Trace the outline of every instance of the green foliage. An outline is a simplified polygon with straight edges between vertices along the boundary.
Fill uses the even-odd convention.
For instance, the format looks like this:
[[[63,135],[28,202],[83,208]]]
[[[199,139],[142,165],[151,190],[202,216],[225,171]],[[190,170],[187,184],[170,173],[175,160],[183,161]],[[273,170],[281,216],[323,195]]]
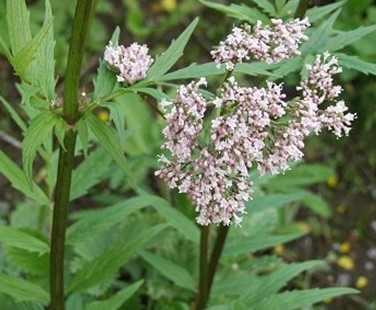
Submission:
[[[35,301],[40,302],[44,304],[47,304],[49,300],[49,296],[47,292],[39,286],[28,281],[23,280],[19,278],[14,277],[2,274],[0,276],[0,292],[4,293],[12,297],[16,302],[29,301]]]

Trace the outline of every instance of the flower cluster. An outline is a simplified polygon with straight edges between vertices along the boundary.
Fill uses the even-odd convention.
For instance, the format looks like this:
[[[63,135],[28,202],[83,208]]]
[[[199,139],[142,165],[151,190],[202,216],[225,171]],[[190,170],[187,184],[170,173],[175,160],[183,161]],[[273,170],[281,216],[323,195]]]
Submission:
[[[297,19],[288,21],[284,23],[281,19],[271,19],[271,26],[262,26],[262,22],[259,20],[253,28],[249,24],[244,24],[240,27],[234,27],[231,34],[229,34],[225,40],[221,41],[217,49],[210,52],[215,62],[219,65],[224,63],[227,69],[232,71],[236,63],[240,63],[251,58],[264,61],[268,63],[278,62],[300,54],[299,45],[309,38],[304,34],[304,30],[311,25],[307,18],[301,20]]]
[[[149,48],[145,45],[140,45],[136,43],[131,44],[129,47],[125,47],[122,45],[113,45],[110,41],[110,44],[106,47],[104,55],[104,59],[108,66],[117,73],[117,81],[127,84],[132,84],[136,82],[145,78],[148,70],[152,64],[154,60],[148,54]]]
[[[312,132],[317,134],[325,127],[340,137],[343,131],[347,135],[355,115],[346,112],[347,108],[343,101],[335,101],[342,90],[340,86],[334,85],[333,74],[340,72],[336,58],[326,54],[317,56],[315,63],[307,66],[308,74],[297,89],[302,92],[302,97],[287,101],[281,85],[269,82],[265,87],[240,87],[232,76],[219,88],[218,96],[211,100],[206,99],[200,92],[200,87],[206,86],[206,82],[203,78],[198,82],[180,86],[174,100],[161,102],[166,113],[166,127],[163,132],[166,141],[162,147],[171,153],[168,157],[161,155],[159,159],[163,167],[155,173],[160,177],[172,188],[178,188],[179,192],[187,194],[195,205],[198,213],[197,221],[199,225],[218,224],[228,225],[232,223],[239,224],[245,211],[245,203],[249,200],[252,193],[252,183],[249,179],[250,168],[255,167],[262,174],[268,172],[275,174],[288,169],[288,163],[303,158],[304,138]],[[204,123],[204,115],[210,105],[218,113],[210,122]],[[320,109],[324,102],[333,104]]]

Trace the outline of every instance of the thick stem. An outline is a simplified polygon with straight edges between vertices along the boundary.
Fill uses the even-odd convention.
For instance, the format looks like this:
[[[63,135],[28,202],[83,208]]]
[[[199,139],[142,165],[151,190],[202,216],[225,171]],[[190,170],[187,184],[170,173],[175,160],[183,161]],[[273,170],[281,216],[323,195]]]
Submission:
[[[208,251],[210,226],[201,226],[200,248],[200,252],[199,261],[200,266],[199,271],[199,285],[196,306],[196,310],[204,309],[206,307],[208,300]]]
[[[218,232],[215,243],[214,248],[211,255],[209,263],[208,280],[208,297],[210,294],[210,292],[214,278],[214,277],[222,251],[224,247],[227,235],[229,230],[229,226],[221,226],[218,228]]]
[[[311,0],[300,0],[299,3],[299,4],[294,16],[296,18],[303,19],[308,8],[309,2]]]
[[[64,257],[65,235],[71,183],[71,177],[73,168],[76,137],[74,126],[78,118],[78,104],[79,80],[80,71],[84,49],[84,44],[89,26],[92,0],[78,0],[72,27],[72,32],[65,79],[65,84],[63,110],[63,115],[68,124],[72,126],[66,133],[64,141],[65,150],[60,146],[57,178],[54,201],[53,218],[51,237],[50,268],[50,283],[51,309],[56,310],[65,310],[64,293]]]
[[[73,167],[74,152],[76,137],[75,131],[68,131],[64,139],[66,150],[65,151],[60,148],[60,152],[55,195],[55,201],[53,213],[53,220],[51,238],[50,280],[51,309],[56,310],[64,310],[64,256],[65,234],[70,191],[71,178]]]

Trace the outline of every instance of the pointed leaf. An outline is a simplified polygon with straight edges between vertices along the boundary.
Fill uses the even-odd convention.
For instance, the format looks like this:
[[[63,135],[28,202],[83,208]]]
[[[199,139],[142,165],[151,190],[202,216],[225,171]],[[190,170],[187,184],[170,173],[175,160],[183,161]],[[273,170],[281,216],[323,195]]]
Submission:
[[[347,288],[330,288],[320,289],[316,288],[316,289],[289,291],[275,295],[273,295],[255,306],[255,310],[275,309],[292,310],[298,309],[302,309],[306,308],[315,303],[322,301],[326,299],[348,294],[355,294],[359,292],[355,289]]]
[[[107,95],[112,92],[115,86],[117,81],[116,78],[116,74],[108,69],[106,63],[103,61],[101,61],[98,70],[97,76],[95,80],[94,81],[94,91],[93,98],[95,99],[103,97]]]
[[[144,233],[131,240],[128,240],[125,244],[116,246],[112,249],[96,258],[92,261],[85,264],[83,268],[76,273],[68,284],[65,293],[69,294],[73,292],[82,292],[96,285],[97,284],[113,278],[119,268],[127,263],[131,259],[136,256],[138,251],[143,247],[146,242],[152,238],[166,227],[165,225],[159,225]]]
[[[49,295],[44,289],[39,286],[28,281],[23,280],[19,278],[12,277],[7,275],[1,274],[0,277],[0,292],[1,292],[10,296],[17,302],[28,301],[36,301],[45,304],[49,303]]]
[[[43,143],[51,134],[55,125],[60,117],[50,111],[46,111],[41,113],[33,119],[29,127],[25,133],[25,137],[23,141],[23,150],[22,159],[26,177],[30,188],[32,188],[32,165],[34,160],[36,156],[37,150]]]
[[[128,178],[129,183],[132,188],[136,188],[135,180],[132,172],[129,166],[122,149],[121,145],[119,145],[119,139],[113,130],[106,124],[97,119],[94,115],[90,114],[86,115],[87,124],[99,142],[102,146],[119,166]]]
[[[24,194],[28,197],[34,199],[42,204],[49,205],[49,200],[45,193],[40,189],[40,187],[33,183],[34,190],[32,191],[29,186],[26,179],[24,172],[4,153],[0,149],[0,173],[4,175],[11,183],[13,187]]]
[[[0,225],[0,242],[4,245],[39,253],[40,254],[47,253],[49,250],[49,245],[45,242],[34,236],[28,233],[12,228],[6,226]]]
[[[305,16],[307,16],[309,20],[310,23],[313,23],[319,20],[324,18],[335,10],[343,6],[343,5],[346,1],[347,0],[344,0],[321,6],[315,7],[308,9]]]
[[[129,298],[133,296],[142,285],[145,281],[141,280],[137,282],[116,293],[116,294],[112,296],[108,299],[104,301],[97,301],[92,303],[87,306],[86,310],[100,310],[107,309],[116,310],[120,308]]]
[[[6,5],[6,17],[7,23],[12,54],[15,55],[29,42],[32,38],[30,27],[30,14],[26,6],[25,0],[7,0]]]
[[[170,261],[159,256],[143,250],[140,254],[141,257],[151,265],[160,273],[165,277],[170,280],[178,286],[192,291],[193,292],[195,291],[196,283],[195,279],[189,274],[187,270],[180,266]]]
[[[277,13],[273,4],[268,0],[255,0],[251,1],[253,2],[263,11],[273,17],[277,15]]]
[[[336,54],[337,58],[338,56],[339,64],[342,66],[349,69],[353,69],[357,71],[361,72],[367,75],[369,74],[376,75],[376,64],[374,63],[367,62],[361,59],[357,56],[352,56],[344,54]]]
[[[188,67],[171,72],[164,75],[158,80],[163,81],[170,81],[182,79],[188,79],[199,78],[204,76],[219,75],[224,74],[226,71],[223,65],[221,68],[217,68],[216,64],[212,62],[208,63],[202,64],[192,64]]]
[[[198,22],[198,18],[196,18],[184,31],[177,39],[173,41],[167,50],[161,55],[157,58],[155,62],[149,70],[147,78],[149,80],[153,80],[157,81],[162,76],[172,67],[183,54],[184,49],[196,26]]]

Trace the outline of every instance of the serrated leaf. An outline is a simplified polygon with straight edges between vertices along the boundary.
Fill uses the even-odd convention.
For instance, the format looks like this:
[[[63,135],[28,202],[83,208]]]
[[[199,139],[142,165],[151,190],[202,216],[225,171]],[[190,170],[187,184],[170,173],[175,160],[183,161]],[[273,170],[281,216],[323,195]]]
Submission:
[[[262,212],[270,208],[278,208],[285,205],[302,199],[306,194],[299,192],[298,193],[278,194],[273,194],[262,196],[255,197],[250,201],[246,205],[248,215],[249,214],[253,214],[258,212]]]
[[[367,75],[369,74],[376,75],[376,64],[367,62],[361,59],[357,56],[353,56],[349,55],[336,53],[335,55],[338,57],[339,63],[341,66],[349,69],[353,69],[357,71],[361,72]]]
[[[57,118],[56,121],[54,128],[56,130],[54,131],[60,145],[63,149],[65,152],[66,150],[64,143],[64,140],[65,136],[68,126],[64,119],[62,118]]]
[[[39,286],[28,281],[23,280],[19,278],[12,277],[7,275],[1,274],[0,277],[0,292],[1,292],[10,296],[17,302],[28,301],[36,301],[45,304],[49,303],[49,295],[44,289]]]
[[[142,285],[145,281],[141,280],[137,282],[116,293],[108,299],[104,301],[97,301],[92,303],[87,306],[86,310],[100,310],[107,309],[116,310],[120,308],[129,298],[133,296]]]
[[[308,261],[301,263],[295,263],[287,265],[282,265],[275,271],[268,275],[259,278],[258,285],[251,290],[248,290],[249,293],[246,295],[241,297],[241,301],[245,301],[249,304],[255,305],[264,299],[274,295],[292,279],[301,273],[307,270],[324,266],[324,261],[314,260],[316,261]]]
[[[155,62],[149,70],[147,76],[147,80],[151,80],[158,81],[160,77],[164,75],[177,61],[183,54],[184,49],[194,30],[198,22],[198,18],[196,18],[183,32],[177,39],[173,41],[165,52],[157,58]]]
[[[287,16],[292,17],[295,13],[297,9],[299,2],[299,0],[288,0],[286,4],[282,9],[280,13],[280,16]]]
[[[117,270],[135,256],[139,250],[143,247],[146,242],[152,238],[166,227],[165,225],[158,225],[148,231],[143,233],[122,245],[117,245],[112,249],[96,258],[92,261],[85,264],[83,268],[76,273],[68,284],[65,293],[69,294],[73,292],[82,292],[100,283],[112,278],[116,274]]]
[[[254,0],[251,2],[253,2],[263,11],[273,17],[274,17],[278,14],[277,13],[273,4],[268,0]]]
[[[321,19],[322,19],[332,12],[338,8],[340,8],[346,1],[347,0],[344,0],[321,6],[315,7],[308,9],[305,15],[306,16],[308,17],[310,23],[313,23]]]
[[[135,179],[126,159],[122,149],[121,145],[119,145],[119,139],[113,130],[106,124],[102,122],[93,115],[91,114],[86,115],[87,124],[97,139],[99,143],[108,153],[119,166],[125,174],[131,187],[135,189],[136,188]]]
[[[48,205],[49,204],[49,200],[45,193],[40,189],[40,187],[33,183],[34,190],[32,192],[27,182],[24,172],[4,153],[0,149],[0,173],[4,175],[11,183],[13,187],[30,198],[34,199],[40,203]]]
[[[260,235],[256,237],[252,238],[244,239],[231,239],[226,243],[223,254],[225,256],[234,256],[256,252],[256,251],[269,248],[279,244],[287,243],[288,242],[300,238],[304,234],[289,234],[285,235],[268,235],[264,236]]]
[[[326,46],[328,43],[330,35],[333,29],[334,22],[335,22],[338,16],[342,9],[338,9],[326,20],[317,27],[310,36],[308,41],[302,44],[301,49],[302,54],[318,53],[327,50]]]
[[[268,17],[257,9],[248,7],[249,6],[233,4],[229,5],[229,6],[210,1],[201,0],[199,1],[206,6],[224,13],[231,17],[235,18],[242,21],[246,21],[255,24],[259,19],[264,23],[268,23],[269,21]]]
[[[271,75],[270,80],[274,80],[277,78],[285,76],[293,72],[295,72],[302,68],[303,60],[301,56],[299,56],[290,59],[286,61],[276,64],[277,69],[275,69]]]
[[[163,100],[164,99],[168,96],[161,91],[157,89],[151,88],[137,88],[135,89],[136,93],[143,93],[148,95],[154,98],[159,102]]]
[[[189,290],[193,292],[195,291],[196,283],[195,279],[189,274],[187,270],[180,266],[170,261],[159,256],[145,251],[140,252],[140,256],[152,266],[161,274],[165,277],[170,280],[178,286]]]
[[[1,36],[0,37],[0,54],[3,54],[11,64],[13,62],[13,58],[11,52],[10,52],[8,47],[4,40],[3,40]]]
[[[339,50],[359,40],[365,36],[375,31],[376,31],[376,25],[373,25],[369,26],[365,26],[367,27],[362,26],[354,30],[343,32],[335,36],[330,38],[330,40],[326,46],[326,49],[331,52]]]
[[[12,119],[22,131],[22,132],[26,131],[27,127],[25,123],[21,118],[13,107],[6,99],[1,96],[0,95],[0,100],[3,104],[6,109],[10,115]]]
[[[47,253],[49,250],[49,245],[45,242],[34,236],[28,233],[12,228],[6,226],[0,225],[0,242],[6,246],[9,246],[34,252],[41,254]]]
[[[115,86],[117,81],[116,76],[116,74],[108,69],[107,66],[104,61],[101,61],[98,70],[97,76],[95,80],[94,81],[94,91],[93,98],[95,99],[103,97],[107,95],[112,92]]]
[[[36,156],[37,150],[43,143],[51,134],[55,125],[60,117],[50,111],[46,111],[41,113],[33,119],[29,127],[25,133],[25,137],[23,141],[23,147],[22,160],[25,173],[28,184],[31,189],[32,187],[32,165],[34,160]]]
[[[264,300],[255,307],[255,310],[275,309],[286,310],[303,309],[315,303],[322,301],[326,299],[348,294],[355,294],[359,292],[355,289],[347,288],[328,288],[322,289],[314,288],[316,289],[301,290],[289,291],[272,296]]]
[[[39,276],[47,277],[49,270],[49,257],[48,253],[41,255],[35,252],[31,252],[19,248],[11,247],[7,247],[6,251],[9,258],[12,264],[28,275]]]
[[[186,238],[193,241],[197,244],[199,237],[199,230],[192,222],[181,213],[169,205],[168,202],[159,197],[146,195],[129,199],[116,204],[110,207],[105,208],[101,210],[89,211],[79,218],[79,220],[68,228],[67,233],[67,244],[73,244],[84,241],[96,234],[103,233],[112,227],[123,221],[125,217],[134,212],[136,212],[148,206],[152,207],[158,212],[174,227]]]
[[[76,124],[77,129],[79,138],[82,146],[83,152],[85,157],[87,157],[88,146],[89,142],[88,131],[88,127],[86,123],[84,118],[81,118]]]
[[[30,77],[26,75],[26,71],[31,62],[35,59],[36,54],[37,50],[40,46],[52,25],[53,19],[51,19],[44,23],[41,29],[35,37],[29,42],[18,52],[14,56],[13,61],[13,65],[16,72],[22,79],[28,80]]]
[[[192,64],[189,66],[164,75],[158,81],[170,81],[182,79],[188,79],[199,78],[204,76],[221,75],[226,73],[224,66],[218,69],[216,64],[212,62],[208,63],[202,64]]]
[[[264,62],[255,62],[251,63],[239,63],[235,66],[234,71],[234,72],[239,73],[241,73],[252,76],[258,76],[262,75],[267,76],[281,77],[281,75],[277,75],[273,73],[268,71],[268,70],[272,69],[272,66]]]
[[[110,156],[102,149],[98,149],[92,153],[73,171],[72,178],[72,182],[70,196],[71,201],[87,194],[88,190],[97,184],[102,181],[103,177],[109,170],[109,166],[112,160]],[[100,163],[100,165],[97,164]]]
[[[55,98],[55,86],[56,82],[55,77],[55,64],[54,51],[55,43],[53,31],[53,24],[48,29],[42,40],[37,48],[35,59],[33,66],[35,72],[33,72],[32,83],[36,83],[40,88],[45,97],[51,100]],[[51,6],[49,0],[45,0],[45,15],[44,22],[45,26],[50,21],[52,21],[52,15]]]
[[[16,55],[32,38],[30,27],[30,14],[26,6],[25,0],[7,0],[6,5],[6,17],[11,48],[12,54]]]

